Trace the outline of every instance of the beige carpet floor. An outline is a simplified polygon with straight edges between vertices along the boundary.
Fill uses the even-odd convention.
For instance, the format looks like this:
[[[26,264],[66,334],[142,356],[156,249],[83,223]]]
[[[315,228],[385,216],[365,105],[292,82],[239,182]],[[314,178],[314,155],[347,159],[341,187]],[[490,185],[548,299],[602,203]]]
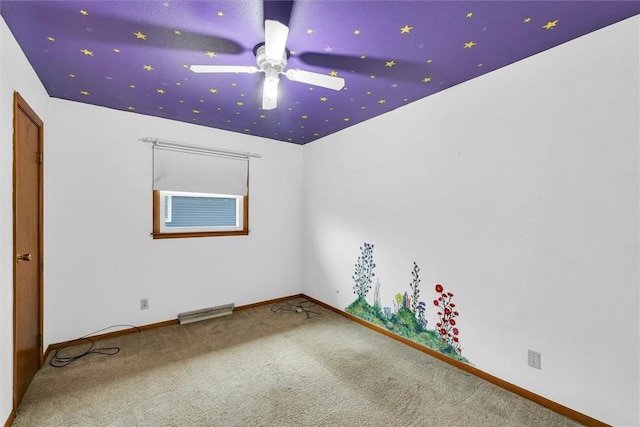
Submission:
[[[304,312],[288,311],[272,312],[272,305],[237,311],[232,315],[185,325],[169,326],[98,341],[96,347],[119,347],[122,351],[112,356],[92,354],[62,368],[46,365],[38,372],[19,407],[14,426],[387,426],[577,426],[575,422],[421,352],[318,306],[312,308],[320,316],[308,318]],[[68,356],[82,352],[81,346],[65,349],[62,355]]]

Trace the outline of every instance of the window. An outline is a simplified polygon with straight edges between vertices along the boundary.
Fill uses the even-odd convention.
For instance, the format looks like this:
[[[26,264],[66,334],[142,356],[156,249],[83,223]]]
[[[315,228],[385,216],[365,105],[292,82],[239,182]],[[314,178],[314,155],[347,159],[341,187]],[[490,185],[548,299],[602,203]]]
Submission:
[[[206,231],[235,231],[243,229],[243,217],[244,197],[240,196],[214,194],[160,191],[160,203],[159,212],[163,215],[160,219],[160,232],[183,232]]]
[[[154,145],[153,156],[153,234],[154,239],[189,237],[248,235],[248,162],[247,158],[228,157],[210,154],[201,150],[196,152],[174,147],[167,148]]]

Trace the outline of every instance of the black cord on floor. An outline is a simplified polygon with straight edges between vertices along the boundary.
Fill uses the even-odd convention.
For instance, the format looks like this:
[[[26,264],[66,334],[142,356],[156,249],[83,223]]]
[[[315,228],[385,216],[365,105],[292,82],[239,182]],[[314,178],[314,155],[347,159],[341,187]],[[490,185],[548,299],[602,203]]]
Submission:
[[[95,342],[89,337],[105,330],[117,327],[126,327],[135,328],[137,332],[141,332],[140,328],[133,325],[113,325],[91,333],[68,342],[63,345],[56,350],[49,363],[51,367],[59,368],[64,367],[90,354],[116,355],[120,351],[120,347],[111,347],[95,348]],[[62,356],[61,353],[69,347],[77,345],[82,342],[89,343],[89,348],[80,354],[68,356]]]
[[[312,302],[307,300],[301,300],[299,301],[291,302],[287,301],[281,302],[275,304],[271,306],[271,311],[275,313],[284,312],[295,312],[300,313],[305,312],[307,319],[318,316],[322,313],[311,310],[316,304]]]

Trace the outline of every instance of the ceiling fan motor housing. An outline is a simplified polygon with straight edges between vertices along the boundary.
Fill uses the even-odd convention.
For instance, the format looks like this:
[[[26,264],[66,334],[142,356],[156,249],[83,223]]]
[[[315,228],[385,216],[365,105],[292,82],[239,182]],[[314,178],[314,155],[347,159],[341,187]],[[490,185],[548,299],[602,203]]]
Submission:
[[[267,57],[264,43],[256,48],[255,53],[256,57],[256,61],[261,70],[268,76],[277,76],[282,72],[285,67],[287,63],[287,51],[284,52],[282,58],[275,60],[272,58]]]

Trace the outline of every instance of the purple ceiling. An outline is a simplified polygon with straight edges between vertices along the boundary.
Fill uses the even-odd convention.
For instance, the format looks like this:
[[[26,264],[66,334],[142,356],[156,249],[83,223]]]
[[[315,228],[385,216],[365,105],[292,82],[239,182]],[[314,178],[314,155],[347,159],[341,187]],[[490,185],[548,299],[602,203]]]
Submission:
[[[62,1],[1,0],[0,12],[50,96],[299,144],[305,144],[473,78],[640,13],[639,1],[264,1]],[[286,69],[299,69],[343,77],[347,83],[340,92],[281,78],[277,109],[261,110],[262,74],[195,74],[187,68],[192,64],[256,65],[253,47],[264,40],[264,19],[276,19],[290,26],[287,47],[291,53]]]

